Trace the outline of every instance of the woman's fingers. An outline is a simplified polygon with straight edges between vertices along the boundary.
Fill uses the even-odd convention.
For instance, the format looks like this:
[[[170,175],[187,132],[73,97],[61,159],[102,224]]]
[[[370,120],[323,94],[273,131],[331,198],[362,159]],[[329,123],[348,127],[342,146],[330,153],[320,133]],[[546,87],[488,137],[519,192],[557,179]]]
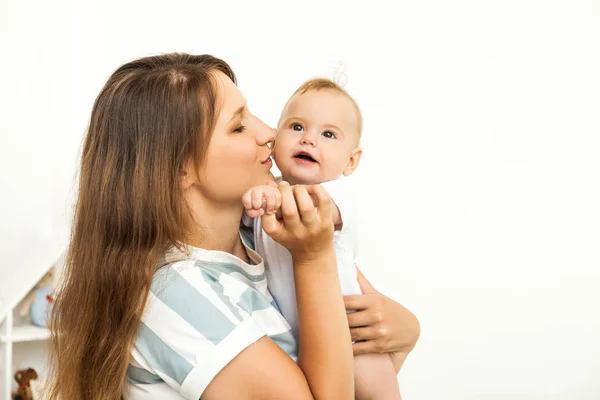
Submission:
[[[318,210],[320,216],[322,221],[332,220],[332,209],[331,211],[332,204],[331,199],[327,191],[320,185],[312,185],[307,187],[307,191]]]
[[[357,312],[352,312],[347,314],[348,323],[350,328],[370,326],[378,323],[382,321],[382,316],[376,312],[362,311]]]
[[[373,300],[371,296],[367,295],[349,295],[344,297],[344,301],[346,310],[363,310],[367,309],[372,306]]]
[[[372,340],[365,341],[358,341],[352,344],[354,355],[366,354],[375,353],[381,353],[385,352],[384,346],[378,341]]]
[[[294,195],[297,205],[298,210],[303,223],[311,223],[315,220],[317,211],[314,204],[312,199],[308,192],[307,187],[300,185],[298,185],[293,188]]]
[[[280,192],[278,189],[274,191],[275,199],[275,211],[277,211],[280,209],[282,202],[282,197]]]
[[[350,332],[352,341],[366,341],[374,339],[378,337],[377,329],[373,327],[362,327],[358,328],[354,328],[350,329]]]
[[[263,225],[266,232],[275,240],[284,246],[297,258],[310,258],[324,249],[331,245],[333,234],[333,225],[331,211],[331,201],[326,191],[318,185],[311,186],[297,185],[292,187],[286,182],[279,183],[279,191],[281,195],[281,202],[280,213],[268,213],[263,218]],[[270,199],[266,201],[270,205]]]
[[[281,192],[282,200],[281,209],[284,222],[289,227],[299,222],[300,218],[292,188],[287,182],[283,181],[279,185],[279,191]]]
[[[363,294],[375,294],[379,292],[372,286],[372,285],[364,276],[360,270],[357,265],[355,265],[357,270],[357,277],[359,285]]]
[[[261,220],[262,226],[265,232],[274,239],[280,236],[283,230],[283,226],[282,221],[276,218],[275,214],[266,214],[268,215],[263,215]]]

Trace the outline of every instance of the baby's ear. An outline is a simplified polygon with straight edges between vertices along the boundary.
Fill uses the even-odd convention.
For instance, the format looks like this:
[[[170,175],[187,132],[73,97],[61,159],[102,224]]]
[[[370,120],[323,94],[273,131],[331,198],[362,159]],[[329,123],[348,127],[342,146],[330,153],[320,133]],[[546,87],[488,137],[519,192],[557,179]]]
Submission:
[[[358,147],[354,148],[352,152],[349,160],[347,165],[343,171],[342,172],[343,176],[348,176],[352,174],[358,167],[363,152],[361,146],[356,146]]]

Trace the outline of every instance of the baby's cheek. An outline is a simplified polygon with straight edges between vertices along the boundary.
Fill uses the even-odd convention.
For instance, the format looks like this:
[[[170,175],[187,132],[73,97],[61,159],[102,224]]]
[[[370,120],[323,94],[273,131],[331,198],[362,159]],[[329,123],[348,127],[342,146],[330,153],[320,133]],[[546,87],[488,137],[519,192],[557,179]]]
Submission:
[[[280,153],[284,151],[286,146],[286,139],[284,135],[277,135],[273,146],[273,150],[275,154]]]
[[[272,155],[275,162],[278,163],[282,161],[285,157],[286,153],[288,153],[289,146],[286,146],[285,140],[283,140],[279,142],[276,140],[274,145],[273,148],[273,153]]]
[[[324,163],[326,171],[328,178],[333,179],[337,177],[345,168],[347,166],[349,157],[345,157],[345,154],[338,153],[333,156],[329,155],[324,158]]]

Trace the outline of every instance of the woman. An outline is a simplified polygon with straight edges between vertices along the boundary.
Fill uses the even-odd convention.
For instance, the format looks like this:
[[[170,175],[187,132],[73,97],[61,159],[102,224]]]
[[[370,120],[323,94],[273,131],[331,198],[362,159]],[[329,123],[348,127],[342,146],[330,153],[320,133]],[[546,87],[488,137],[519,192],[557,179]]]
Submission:
[[[352,336],[356,352],[394,351],[397,369],[416,341],[418,326],[412,313],[375,292],[362,278],[366,295],[347,298],[344,306],[339,287],[332,244],[331,202],[321,186],[294,187],[281,183],[283,221],[271,216],[263,217],[264,229],[293,254],[301,331],[299,349],[267,291],[262,261],[240,228],[241,197],[248,188],[272,181],[269,143],[273,141],[274,131],[248,111],[244,98],[235,85],[235,76],[226,63],[208,55],[172,54],[141,59],[122,66],[110,78],[94,104],[89,130],[83,148],[79,193],[64,283],[55,302],[53,326],[53,381],[51,398],[72,399],[164,398],[210,399],[295,398],[353,399]],[[365,310],[346,317],[345,308]],[[318,198],[316,207],[310,198]]]

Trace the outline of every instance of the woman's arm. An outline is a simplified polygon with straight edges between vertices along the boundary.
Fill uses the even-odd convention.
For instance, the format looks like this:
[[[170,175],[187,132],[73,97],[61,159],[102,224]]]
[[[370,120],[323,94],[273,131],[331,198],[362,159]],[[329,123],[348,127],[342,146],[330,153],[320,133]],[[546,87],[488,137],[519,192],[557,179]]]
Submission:
[[[295,262],[295,283],[298,308],[299,330],[299,353],[298,364],[304,372],[316,398],[329,399],[354,399],[353,383],[354,379],[353,358],[351,343],[337,269],[335,254],[332,249],[327,260],[328,268],[322,268],[318,274],[314,273],[315,265],[305,265]]]
[[[276,344],[269,337],[265,336],[241,352],[223,369],[219,372],[209,385],[202,396],[201,400],[240,399],[286,399],[294,400],[323,399],[354,399],[353,387],[352,350],[340,288],[337,296],[332,288],[339,284],[334,252],[313,260],[305,265],[303,260],[294,264],[297,296],[306,299],[298,304],[300,332],[299,360],[297,364]]]
[[[400,304],[378,292],[363,275],[357,267],[359,282],[363,295],[344,296],[346,309],[360,311],[348,314],[348,322],[351,329],[352,340],[357,341],[353,346],[354,354],[379,353],[383,352],[390,353],[395,369],[399,371],[407,356],[415,346],[420,335],[420,323],[414,314]]]
[[[302,400],[313,399],[308,383],[302,371],[294,361],[274,342],[268,336],[264,336],[239,354],[224,368],[218,373],[205,390],[201,398],[203,400],[237,399],[243,400],[248,399],[279,399]]]
[[[263,217],[263,228],[272,238],[288,248],[294,261],[294,273],[299,323],[299,352],[298,365],[302,368],[314,396],[320,399],[354,399],[352,349],[337,269],[337,263],[333,246],[332,202],[324,188],[319,185],[305,187],[300,185],[292,187],[286,182],[281,182],[280,187],[282,195],[282,209],[283,221],[279,221],[274,214]],[[295,234],[291,235],[283,234],[282,226]],[[306,236],[310,235],[311,239],[307,241]]]
[[[285,182],[279,185],[282,196],[282,220],[278,220],[274,214],[264,215],[262,221],[265,230],[272,238],[288,248],[293,256],[300,331],[298,364],[294,363],[270,338],[264,337],[237,355],[212,381],[204,393],[202,399],[234,398],[239,399],[354,399],[352,348],[337,271],[337,264],[333,247],[333,225],[330,199],[326,191],[318,185],[306,187],[297,185],[293,189]],[[316,197],[316,206],[311,198]]]

